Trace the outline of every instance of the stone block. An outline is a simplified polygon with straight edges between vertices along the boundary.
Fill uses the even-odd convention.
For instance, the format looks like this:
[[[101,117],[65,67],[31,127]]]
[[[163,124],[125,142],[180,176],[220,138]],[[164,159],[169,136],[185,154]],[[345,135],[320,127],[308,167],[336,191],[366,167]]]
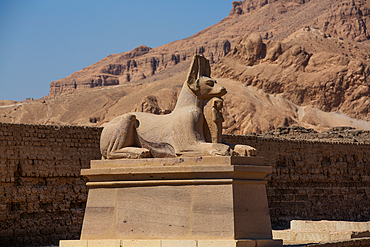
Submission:
[[[270,240],[260,239],[258,240],[256,240],[256,247],[270,247],[283,246],[283,240],[279,239]]]
[[[256,245],[256,241],[254,240],[198,240],[198,247],[255,247]]]
[[[14,233],[13,229],[1,229],[0,232],[0,238],[3,239],[10,238],[12,237]]]
[[[363,231],[370,230],[370,221],[368,222],[361,222],[339,221],[333,221],[323,220],[319,221],[297,220],[292,220],[290,224],[291,225],[290,229],[302,229],[309,230],[307,229],[318,230],[324,230],[335,231],[333,230],[342,231]]]
[[[196,240],[162,240],[161,243],[161,247],[199,247]]]
[[[179,240],[226,239],[272,239],[270,220],[264,177],[271,172],[271,167],[262,165],[263,159],[254,157],[213,157],[162,158],[127,160],[106,160],[92,161],[91,169],[83,169],[82,174],[88,177],[89,193],[81,235],[81,239],[175,239]]]
[[[27,229],[15,229],[14,232],[14,237],[18,238],[27,237]]]
[[[88,243],[87,247],[121,247],[121,240],[117,239],[112,239],[114,240],[89,240]]]
[[[124,247],[161,247],[161,240],[121,240],[121,246]]]
[[[59,247],[88,247],[88,241],[86,240],[60,240],[59,243]]]

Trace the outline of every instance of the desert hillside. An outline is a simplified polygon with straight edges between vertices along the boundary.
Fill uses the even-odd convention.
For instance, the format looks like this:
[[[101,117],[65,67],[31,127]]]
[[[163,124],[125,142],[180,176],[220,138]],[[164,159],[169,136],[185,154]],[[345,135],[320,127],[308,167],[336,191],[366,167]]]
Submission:
[[[218,23],[190,37],[155,48],[150,48],[142,45],[129,52],[111,55],[92,65],[50,84],[50,94],[43,99],[24,102],[0,102],[0,122],[87,125],[102,126],[114,117],[129,111],[144,111],[160,114],[165,114],[171,111],[176,103],[177,95],[186,76],[190,61],[194,54],[202,54],[212,62],[212,76],[228,89],[224,110],[225,120],[225,133],[242,134],[253,132],[261,133],[275,129],[280,126],[297,125],[322,131],[338,126],[350,126],[361,129],[370,129],[370,77],[370,55],[368,43],[369,10],[370,1],[291,0],[269,1],[244,0],[230,3],[232,7],[229,15]]]
[[[319,0],[308,1],[303,0],[297,1],[291,0],[269,1],[244,0],[231,3],[233,7],[229,15],[219,23],[208,28],[188,38],[170,43],[153,49],[142,45],[131,51],[118,54],[113,54],[90,66],[67,77],[51,83],[49,98],[53,98],[57,96],[79,90],[101,86],[119,85],[147,78],[158,72],[190,59],[196,54],[201,54],[205,56],[212,62],[216,62],[230,52],[231,46],[235,45],[239,38],[252,32],[258,32],[265,38],[273,40],[284,39],[294,32],[305,26],[314,26],[325,32],[329,33],[335,36],[355,41],[366,41],[369,35],[366,28],[369,24],[369,8],[370,4],[366,1],[339,0],[341,1]]]
[[[336,113],[342,113],[354,119],[370,121],[370,72],[369,63],[367,59],[368,47],[351,41],[329,36],[318,29],[306,27],[292,34],[284,40],[274,41],[263,40],[258,34],[253,33],[242,38],[230,53],[219,61],[214,67],[214,76],[236,80],[248,87],[256,88],[270,95],[277,96],[300,107],[304,110],[298,110],[287,115],[280,114],[275,117],[275,121],[280,118],[285,126],[296,124],[317,126],[313,128],[323,127],[324,123],[313,117],[318,115],[317,111]],[[251,105],[250,114],[260,115]],[[340,120],[337,125],[343,125],[345,121]],[[250,117],[253,122],[254,117]]]

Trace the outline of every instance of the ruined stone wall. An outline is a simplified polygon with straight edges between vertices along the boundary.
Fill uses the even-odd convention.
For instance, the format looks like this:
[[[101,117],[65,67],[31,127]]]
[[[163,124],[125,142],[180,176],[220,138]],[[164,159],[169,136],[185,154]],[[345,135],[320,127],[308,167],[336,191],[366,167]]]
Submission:
[[[79,176],[81,168],[89,168],[89,160],[100,159],[99,144],[101,128],[70,126],[57,126],[10,124],[0,123],[0,246],[39,246],[59,243],[58,239],[79,239],[87,196],[86,179]],[[230,143],[248,144],[257,148],[261,156],[265,157],[266,164],[273,166],[273,174],[268,177],[267,191],[272,223],[275,228],[288,226],[289,221],[293,219],[370,221],[370,145],[301,141],[286,141],[249,136],[239,136],[225,135],[224,140]]]
[[[272,223],[274,228],[289,227],[289,221],[293,219],[330,220],[370,221],[370,145],[366,144],[321,142],[292,140],[284,140],[272,138],[264,138],[249,136],[240,136],[224,135],[224,141],[231,143],[248,144],[258,149],[260,155],[265,158],[265,164],[273,166],[273,173],[268,178],[267,191]]]
[[[57,126],[10,124],[0,123],[0,246],[38,246],[58,243],[59,239],[79,239],[87,196],[86,179],[80,177],[80,168],[89,168],[89,160],[94,159],[100,159],[99,140],[101,129],[97,128],[69,126]]]

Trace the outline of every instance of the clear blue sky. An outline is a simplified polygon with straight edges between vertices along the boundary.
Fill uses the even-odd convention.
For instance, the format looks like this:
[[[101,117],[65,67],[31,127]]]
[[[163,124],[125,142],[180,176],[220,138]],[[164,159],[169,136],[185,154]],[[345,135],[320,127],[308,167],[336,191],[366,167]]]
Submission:
[[[140,45],[146,45],[153,48],[170,42],[188,37],[218,22],[228,15],[231,9],[232,0],[189,0],[185,1],[171,0],[143,0],[139,1],[89,0],[0,0],[0,99],[21,101],[27,98],[41,98],[49,93],[49,85],[51,81],[58,80],[94,63],[111,54],[128,51]]]

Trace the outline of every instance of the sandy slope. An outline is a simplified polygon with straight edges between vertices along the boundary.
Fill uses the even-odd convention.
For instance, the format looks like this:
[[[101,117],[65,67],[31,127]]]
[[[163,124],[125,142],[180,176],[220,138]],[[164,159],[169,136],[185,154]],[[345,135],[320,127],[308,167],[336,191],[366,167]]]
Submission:
[[[53,99],[27,102],[22,105],[16,105],[0,108],[0,121],[4,121],[16,123],[57,124],[64,124],[98,126],[103,126],[117,115],[136,110],[152,112],[157,111],[163,112],[173,109],[180,89],[186,77],[186,73],[182,72],[162,79],[160,74],[150,79],[137,84],[97,88],[70,94]],[[350,126],[362,129],[370,129],[370,122],[353,119],[339,112],[327,113],[312,107],[306,107],[299,106],[285,99],[282,94],[271,95],[251,86],[245,86],[235,80],[218,78],[217,81],[226,88],[228,92],[224,97],[225,102],[224,107],[224,133],[243,134],[251,132],[265,132],[283,126],[295,124],[321,131],[337,126]],[[148,100],[147,95],[151,96],[153,100]]]

